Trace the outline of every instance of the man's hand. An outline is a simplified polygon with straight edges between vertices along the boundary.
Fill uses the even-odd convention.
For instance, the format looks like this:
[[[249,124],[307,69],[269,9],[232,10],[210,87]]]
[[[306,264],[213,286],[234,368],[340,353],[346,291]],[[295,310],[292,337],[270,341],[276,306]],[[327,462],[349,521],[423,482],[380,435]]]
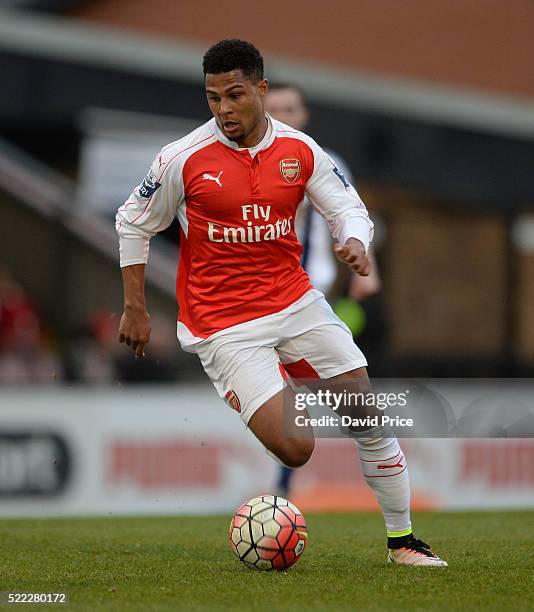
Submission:
[[[369,258],[364,249],[362,242],[354,238],[349,238],[345,245],[337,244],[334,245],[334,252],[338,260],[346,264],[355,272],[362,276],[368,276],[371,270],[371,266]]]
[[[118,339],[120,343],[125,343],[135,351],[136,356],[141,357],[145,357],[144,348],[149,341],[151,329],[150,324],[150,317],[145,309],[135,309],[126,307],[120,321],[119,332]]]

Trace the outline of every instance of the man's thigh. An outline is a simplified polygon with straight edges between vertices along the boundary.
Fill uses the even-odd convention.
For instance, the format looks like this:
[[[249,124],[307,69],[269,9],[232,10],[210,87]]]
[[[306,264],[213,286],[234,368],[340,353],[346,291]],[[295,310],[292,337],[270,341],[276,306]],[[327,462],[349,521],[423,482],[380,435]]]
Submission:
[[[351,333],[344,323],[337,317],[325,300],[321,299],[314,302],[285,322],[284,333],[285,338],[276,348],[285,370],[293,380],[323,380],[332,378],[368,366],[364,355],[354,342]]]
[[[197,353],[207,374],[214,385],[220,397],[224,399],[232,408],[238,412],[246,425],[257,410],[287,385],[281,373],[278,356],[274,348],[249,341],[243,342],[238,339],[226,338],[219,338],[197,347]]]
[[[273,347],[259,345],[253,342],[249,336],[241,343],[238,338],[219,338],[203,344],[197,352],[208,375],[222,398],[234,409],[239,412],[243,421],[268,450],[288,465],[297,466],[305,463],[313,449],[313,430],[306,422],[300,423],[298,419],[304,419],[308,416],[306,411],[297,411],[295,407],[294,394],[282,375],[278,355]]]
[[[355,417],[376,416],[381,414],[367,398],[372,392],[366,369],[367,363],[364,355],[354,342],[352,335],[346,326],[339,319],[324,300],[311,304],[304,316],[315,325],[304,332],[284,341],[277,349],[289,381],[294,388],[304,386],[311,392],[326,391],[331,392],[331,399],[335,393],[337,398],[333,401],[337,414]]]

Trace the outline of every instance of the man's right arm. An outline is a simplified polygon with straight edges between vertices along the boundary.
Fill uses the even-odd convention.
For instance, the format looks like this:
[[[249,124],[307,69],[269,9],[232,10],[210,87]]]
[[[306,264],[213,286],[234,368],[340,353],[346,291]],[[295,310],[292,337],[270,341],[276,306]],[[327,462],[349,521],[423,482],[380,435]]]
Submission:
[[[120,321],[119,334],[119,342],[120,342],[132,347],[138,357],[144,357],[144,347],[148,343],[150,336],[150,319],[146,307],[144,291],[144,284],[145,264],[137,264],[128,266],[122,268],[122,273],[124,292],[124,311]]]
[[[139,186],[135,188],[130,197],[117,213],[116,228],[119,236],[120,258],[124,291],[124,309],[119,328],[119,341],[131,346],[138,356],[144,356],[144,348],[150,338],[150,321],[146,306],[144,288],[145,267],[148,257],[150,238],[170,225],[183,198],[181,176],[169,164],[161,163],[161,154],[155,160],[147,176]]]

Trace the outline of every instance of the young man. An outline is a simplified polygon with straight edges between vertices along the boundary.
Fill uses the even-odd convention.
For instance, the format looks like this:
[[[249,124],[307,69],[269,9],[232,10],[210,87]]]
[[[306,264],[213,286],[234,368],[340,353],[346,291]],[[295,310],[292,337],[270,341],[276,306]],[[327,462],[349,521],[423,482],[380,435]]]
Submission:
[[[312,285],[300,264],[301,247],[296,238],[294,223],[296,210],[306,194],[325,218],[337,243],[334,249],[337,257],[364,277],[370,271],[367,252],[373,229],[362,201],[331,160],[310,137],[268,117],[263,108],[268,88],[261,55],[253,45],[239,40],[222,40],[207,51],[203,63],[207,100],[214,118],[187,136],[161,149],[147,176],[117,213],[125,302],[118,337],[142,357],[151,331],[144,295],[144,273],[150,237],[169,226],[176,214],[182,226],[177,291],[179,308],[178,337],[183,350],[196,352],[220,395],[234,408],[269,452],[291,468],[305,464],[315,447],[311,427],[297,427],[295,406],[281,370],[296,378],[309,378],[328,385],[367,385],[366,359],[353,342],[351,334]],[[397,563],[417,565],[447,565],[412,535],[409,508],[409,487],[406,466],[397,440],[374,429],[356,438],[364,472],[383,510],[388,534],[389,559]]]

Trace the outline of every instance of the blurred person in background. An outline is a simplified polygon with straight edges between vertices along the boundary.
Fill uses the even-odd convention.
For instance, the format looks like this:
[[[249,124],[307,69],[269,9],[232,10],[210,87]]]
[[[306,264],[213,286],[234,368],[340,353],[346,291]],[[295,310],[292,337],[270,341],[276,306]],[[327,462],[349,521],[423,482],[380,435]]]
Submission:
[[[311,279],[314,286],[329,298],[339,272],[336,258],[332,249],[333,241],[326,221],[311,205],[309,200],[306,196],[299,208],[295,223],[298,237],[303,247],[301,262]],[[269,90],[265,103],[266,111],[274,118],[299,131],[307,130],[310,119],[310,113],[303,93],[297,86],[289,84],[275,84],[269,86]],[[361,276],[357,274],[351,274],[349,285],[349,294],[359,300],[363,300],[379,292],[381,287],[381,283],[372,249],[370,249],[371,269],[368,276]],[[325,147],[324,150],[347,180],[352,183],[352,174],[346,163],[339,154]],[[333,295],[331,301],[340,296]]]
[[[45,327],[39,317],[33,301],[23,288],[12,276],[9,270],[4,266],[0,266],[0,383],[5,384],[21,385],[28,384],[50,384],[55,383],[63,377],[60,359],[49,346],[49,339],[45,332]]]
[[[301,259],[301,264],[308,274],[314,287],[323,292],[335,310],[335,300],[348,292],[349,298],[362,301],[378,293],[382,287],[375,259],[370,248],[371,269],[368,276],[361,276],[352,272],[347,280],[345,266],[339,266],[333,251],[333,239],[325,219],[314,209],[309,199],[305,197],[298,210],[295,225],[299,240],[303,247]],[[265,102],[265,109],[273,118],[299,131],[305,131],[309,125],[310,115],[304,94],[297,86],[290,84],[271,84]],[[290,494],[291,480],[295,470],[281,465],[278,486],[279,493],[286,497]],[[340,155],[329,149],[324,149],[345,178],[352,183],[352,175],[347,165]],[[358,309],[358,304],[349,305],[348,308]],[[347,310],[347,302],[343,301],[343,309]],[[343,319],[342,313],[337,314]],[[350,321],[345,321],[350,327]]]

